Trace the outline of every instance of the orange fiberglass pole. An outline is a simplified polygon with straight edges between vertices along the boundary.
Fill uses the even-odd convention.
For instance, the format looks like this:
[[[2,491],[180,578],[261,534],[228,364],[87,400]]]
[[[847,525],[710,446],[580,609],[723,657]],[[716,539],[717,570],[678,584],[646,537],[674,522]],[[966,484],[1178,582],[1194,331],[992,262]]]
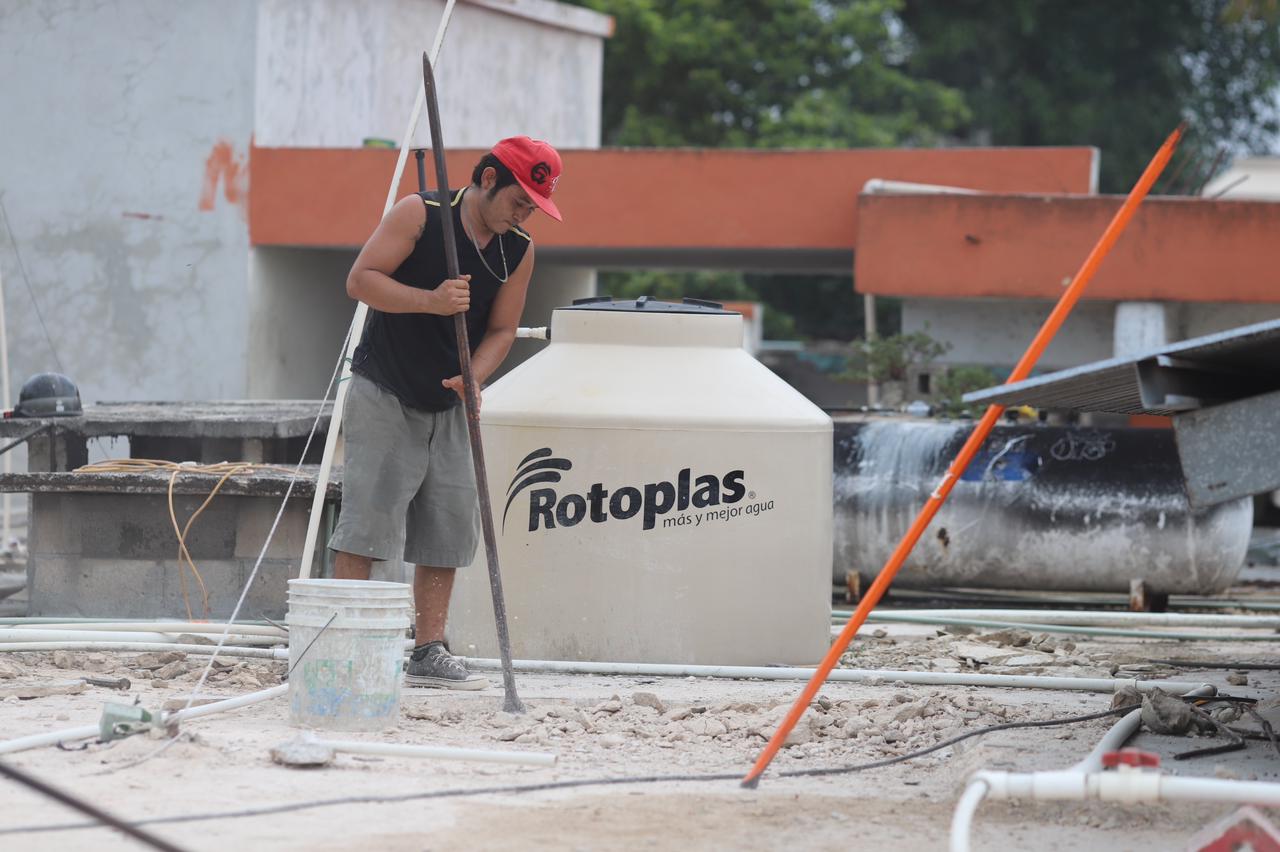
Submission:
[[[817,669],[815,673],[742,782],[744,787],[756,787],[761,776],[832,670],[858,630],[886,592],[895,576],[1004,411],[1004,406],[991,405],[954,460]],[[1112,220],[1059,301],[1008,378],[1006,385],[1026,378],[1073,308],[1090,280],[1170,160],[1186,126],[1181,124],[1164,142]]]

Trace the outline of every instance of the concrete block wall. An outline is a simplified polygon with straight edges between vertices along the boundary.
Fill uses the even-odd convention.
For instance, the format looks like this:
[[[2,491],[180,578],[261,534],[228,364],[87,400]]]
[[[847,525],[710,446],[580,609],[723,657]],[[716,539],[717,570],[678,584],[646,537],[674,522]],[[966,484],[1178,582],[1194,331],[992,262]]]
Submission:
[[[29,542],[28,583],[31,616],[147,618],[187,618],[182,588],[185,573],[187,598],[197,619],[204,616],[200,587],[188,568],[179,562],[177,541],[164,494],[138,495],[75,493],[53,494],[33,494],[33,526]],[[247,583],[280,501],[274,497],[218,496],[207,506],[186,536],[187,546],[209,594],[210,616],[215,619],[229,617],[243,587]],[[295,576],[306,530],[309,499],[291,499],[239,615],[244,619],[281,618],[285,615],[287,581]],[[205,499],[195,495],[175,495],[175,515],[183,526]]]

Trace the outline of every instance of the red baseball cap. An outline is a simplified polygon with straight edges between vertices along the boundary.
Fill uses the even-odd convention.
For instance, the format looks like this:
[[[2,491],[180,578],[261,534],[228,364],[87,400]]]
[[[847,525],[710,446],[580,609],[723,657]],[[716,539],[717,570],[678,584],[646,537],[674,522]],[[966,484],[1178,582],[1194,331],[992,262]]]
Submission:
[[[548,143],[525,136],[516,136],[500,140],[492,150],[493,155],[512,172],[517,182],[540,208],[557,221],[562,221],[562,217],[551,196],[562,173],[562,163],[559,153]]]

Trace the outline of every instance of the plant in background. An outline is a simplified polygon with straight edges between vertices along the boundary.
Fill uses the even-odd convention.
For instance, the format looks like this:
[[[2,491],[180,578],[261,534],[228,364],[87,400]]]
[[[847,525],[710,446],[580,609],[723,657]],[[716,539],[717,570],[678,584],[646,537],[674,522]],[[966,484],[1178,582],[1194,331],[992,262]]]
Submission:
[[[924,331],[908,332],[856,342],[853,347],[863,355],[864,363],[850,371],[848,377],[855,380],[883,383],[888,382],[905,382],[912,368],[930,363],[951,349],[951,344],[937,340]]]
[[[999,384],[1000,380],[990,368],[976,366],[960,366],[947,369],[941,376],[936,377],[934,388],[935,403],[939,413],[945,416],[956,416],[968,408],[961,399],[964,394]]]

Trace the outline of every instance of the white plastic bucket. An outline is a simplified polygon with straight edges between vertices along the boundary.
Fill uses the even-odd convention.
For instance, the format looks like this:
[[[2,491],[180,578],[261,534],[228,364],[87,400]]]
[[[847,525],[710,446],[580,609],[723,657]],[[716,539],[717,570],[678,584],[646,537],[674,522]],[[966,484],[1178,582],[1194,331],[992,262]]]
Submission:
[[[398,724],[405,640],[412,606],[411,586],[403,583],[326,579],[298,579],[288,581],[289,674],[290,723],[314,729],[348,731],[380,731]]]

